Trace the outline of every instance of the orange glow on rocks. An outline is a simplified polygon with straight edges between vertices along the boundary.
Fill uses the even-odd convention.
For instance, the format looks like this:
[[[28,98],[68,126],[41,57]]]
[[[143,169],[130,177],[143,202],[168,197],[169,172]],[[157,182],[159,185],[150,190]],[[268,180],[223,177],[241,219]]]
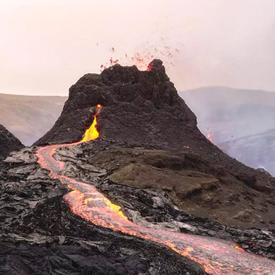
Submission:
[[[213,143],[214,143],[214,136],[213,132],[209,129],[208,128],[206,136],[209,141]]]
[[[238,245],[235,245],[235,249],[239,251],[240,252],[245,252],[245,250]]]

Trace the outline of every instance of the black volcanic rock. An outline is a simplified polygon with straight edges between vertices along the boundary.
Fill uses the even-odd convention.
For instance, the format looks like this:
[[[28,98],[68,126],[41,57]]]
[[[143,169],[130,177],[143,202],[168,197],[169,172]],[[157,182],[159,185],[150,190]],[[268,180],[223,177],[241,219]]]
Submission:
[[[0,125],[0,160],[5,158],[11,151],[19,150],[19,149],[23,148],[23,146],[21,142],[12,134],[7,130],[4,126]]]
[[[98,118],[101,138],[130,144],[155,146],[159,148],[179,151],[188,150],[206,160],[219,167],[221,171],[224,169],[255,189],[268,190],[273,189],[270,176],[250,168],[231,158],[214,145],[201,133],[197,127],[196,117],[178,94],[173,84],[165,73],[165,69],[160,60],[154,60],[148,65],[149,71],[139,71],[136,66],[128,67],[116,65],[105,70],[100,74],[86,74],[75,84],[70,88],[69,97],[59,118],[52,129],[35,144],[40,145],[55,143],[68,143],[80,140],[86,128],[90,127],[97,104],[103,104],[103,108]]]

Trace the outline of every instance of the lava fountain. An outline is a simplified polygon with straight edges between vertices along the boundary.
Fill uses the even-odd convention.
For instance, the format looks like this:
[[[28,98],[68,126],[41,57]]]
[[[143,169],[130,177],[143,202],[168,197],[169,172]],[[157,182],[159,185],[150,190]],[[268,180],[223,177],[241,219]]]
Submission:
[[[49,175],[52,179],[57,179],[71,191],[64,196],[65,201],[69,207],[72,213],[89,222],[101,227],[149,241],[157,243],[170,249],[184,257],[186,257],[201,265],[207,273],[216,275],[225,274],[256,274],[261,275],[266,274],[275,274],[275,262],[266,258],[245,252],[233,243],[214,238],[192,235],[161,229],[157,229],[137,224],[129,220],[121,210],[119,206],[114,204],[94,187],[91,183],[82,182],[64,175],[66,164],[55,159],[55,155],[58,149],[66,147],[71,147],[81,143],[96,140],[99,136],[99,131],[97,125],[97,119],[99,114],[102,109],[102,105],[97,105],[93,121],[91,127],[87,129],[81,141],[76,143],[68,144],[51,145],[39,148],[36,153],[39,165],[50,172]]]

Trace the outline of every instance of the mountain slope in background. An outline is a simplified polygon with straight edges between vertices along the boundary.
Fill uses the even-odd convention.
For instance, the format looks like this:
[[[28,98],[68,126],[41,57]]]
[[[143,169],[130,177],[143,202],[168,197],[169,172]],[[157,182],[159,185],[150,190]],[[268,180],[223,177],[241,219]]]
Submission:
[[[2,124],[11,132],[17,137],[26,145],[30,145],[38,139],[49,129],[50,129],[58,117],[62,110],[66,97],[25,96],[13,95],[0,94],[0,123]]]
[[[225,142],[218,145],[226,152],[247,164],[253,167],[263,168],[271,173],[275,176],[275,129],[269,130],[262,133],[243,137]]]
[[[0,124],[0,160],[5,158],[11,151],[19,150],[19,149],[23,148],[23,146],[21,142],[4,127]]]
[[[243,90],[221,87],[207,87],[181,92],[180,94],[191,108],[197,114],[199,127],[203,133],[211,138],[213,142],[219,146],[225,152],[250,166],[257,168],[264,167],[270,172],[275,174],[275,151],[272,146],[271,142],[275,137],[275,93],[252,90]]]

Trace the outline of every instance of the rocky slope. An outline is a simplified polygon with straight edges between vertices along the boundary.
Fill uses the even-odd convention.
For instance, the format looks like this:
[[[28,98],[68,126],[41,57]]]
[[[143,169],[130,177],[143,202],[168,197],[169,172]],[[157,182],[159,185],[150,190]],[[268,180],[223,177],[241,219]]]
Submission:
[[[264,132],[274,128],[275,112],[275,93],[259,90],[253,90],[237,89],[225,87],[204,87],[196,89],[179,92],[181,97],[185,100],[188,105],[195,113],[198,119],[198,123],[201,130],[205,133],[209,130],[212,130],[214,138],[217,143],[226,142],[235,139]]]
[[[13,151],[21,149],[23,146],[21,142],[12,134],[3,126],[0,123],[0,160],[5,158],[11,151]]]
[[[266,131],[258,134],[246,136],[221,143],[219,146],[225,150],[229,155],[234,156],[241,161],[251,166],[252,167],[256,167],[260,169],[264,169],[268,171],[274,175],[275,173],[275,153],[274,149],[275,131],[273,128],[272,130]]]
[[[214,143],[231,156],[248,165],[256,168],[265,167],[270,173],[275,174],[274,163],[274,155],[269,140],[273,138],[275,115],[275,93],[258,90],[250,90],[236,89],[224,87],[204,87],[202,88],[180,92],[180,95],[197,115],[199,128],[205,135],[209,135]]]
[[[59,181],[51,179],[46,171],[40,168],[35,157],[35,148],[29,148],[12,154],[4,162],[5,167],[0,171],[0,217],[1,221],[0,236],[1,249],[0,254],[0,274],[7,274],[103,274],[144,274],[148,275],[163,274],[205,274],[200,265],[176,254],[170,250],[154,243],[130,236],[122,234],[96,226],[74,215],[62,198],[68,191]],[[166,190],[152,189],[148,186],[134,186],[130,183],[124,184],[116,183],[117,166],[122,167],[128,162],[133,163],[133,159],[138,158],[137,163],[147,158],[147,163],[167,163],[171,169],[179,166],[178,159],[167,156],[165,152],[140,148],[129,147],[129,145],[107,141],[97,141],[92,143],[79,145],[69,149],[65,148],[57,152],[56,158],[66,162],[65,176],[88,182],[110,198],[114,203],[119,204],[128,218],[138,224],[145,226],[152,226],[157,229],[168,230],[203,236],[207,238],[217,238],[235,242],[237,252],[242,248],[251,253],[262,255],[274,259],[275,255],[275,236],[273,231],[254,229],[240,229],[188,214],[177,207],[172,196],[167,196]],[[119,162],[114,157],[116,154]]]

